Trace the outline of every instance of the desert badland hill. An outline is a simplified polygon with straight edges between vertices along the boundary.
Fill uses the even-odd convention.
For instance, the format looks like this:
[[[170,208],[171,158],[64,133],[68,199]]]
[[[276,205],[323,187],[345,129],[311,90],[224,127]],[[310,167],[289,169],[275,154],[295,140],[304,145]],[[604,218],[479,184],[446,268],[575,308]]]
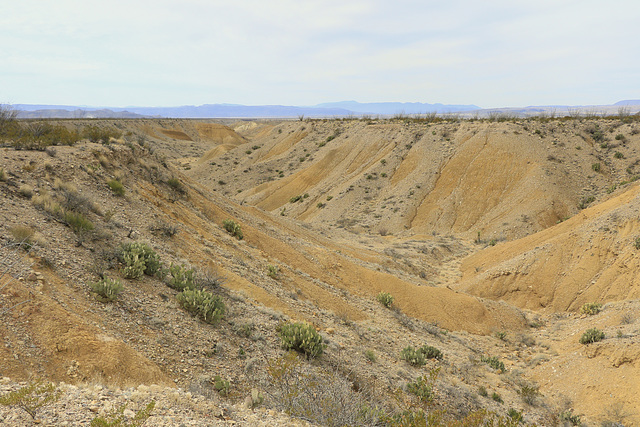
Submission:
[[[125,403],[135,412],[152,400],[158,402],[146,425],[286,425],[307,422],[326,425],[450,425],[456,420],[488,420],[487,410],[511,424],[566,425],[640,425],[640,186],[640,122],[635,115],[602,118],[458,120],[370,120],[231,121],[151,119],[54,121],[45,125],[77,135],[79,141],[67,146],[44,140],[43,122],[22,122],[23,131],[6,136],[0,155],[1,308],[0,391],[6,394],[37,378],[53,382],[64,393],[59,401],[39,410],[44,424],[84,425]],[[131,278],[122,247],[131,243],[145,243],[165,266],[196,272],[195,286],[220,298],[226,308],[222,319],[212,325],[188,313],[173,282],[181,271]],[[291,322],[305,322],[320,334],[326,347],[320,357],[292,357],[282,348],[281,333]],[[100,300],[91,286],[107,277],[125,285],[115,302]],[[0,423],[22,425],[32,418],[15,406],[0,407]],[[405,360],[407,346],[436,348],[442,353],[417,364]],[[601,341],[581,344],[584,331],[595,328],[605,334]],[[429,393],[421,400],[411,393],[421,381]],[[406,418],[422,410],[431,415],[430,422]],[[394,297],[389,308],[377,300],[382,292]],[[242,237],[227,226],[230,220],[239,227]]]

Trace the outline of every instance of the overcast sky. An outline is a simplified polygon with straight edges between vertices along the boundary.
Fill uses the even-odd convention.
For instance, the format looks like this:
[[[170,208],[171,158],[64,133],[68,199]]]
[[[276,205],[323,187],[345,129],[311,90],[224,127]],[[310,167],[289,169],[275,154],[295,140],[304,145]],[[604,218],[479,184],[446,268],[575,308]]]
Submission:
[[[148,0],[18,0],[0,0],[0,103],[65,104],[96,106],[170,106],[215,103],[305,105],[344,100],[367,102],[397,101],[479,105],[484,108],[554,104],[583,105],[610,104],[623,99],[640,99],[640,0],[440,0],[436,1],[402,0]]]

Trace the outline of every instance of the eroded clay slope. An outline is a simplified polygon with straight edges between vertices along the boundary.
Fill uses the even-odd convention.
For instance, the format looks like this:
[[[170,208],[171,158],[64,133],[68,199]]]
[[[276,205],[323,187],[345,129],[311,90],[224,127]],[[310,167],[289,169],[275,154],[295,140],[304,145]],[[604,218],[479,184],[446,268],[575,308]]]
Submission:
[[[586,302],[604,302],[637,299],[640,295],[640,259],[636,245],[636,239],[640,238],[640,222],[637,217],[640,207],[640,186],[634,185],[602,203],[582,211],[570,219],[540,232],[516,241],[503,243],[476,253],[465,259],[461,267],[464,276],[459,288],[475,295],[498,300],[504,300],[517,306],[536,310],[546,308],[554,311],[577,310]]]
[[[479,236],[484,240],[512,240],[546,228],[579,211],[578,206],[603,196],[611,186],[639,172],[636,153],[640,140],[630,125],[618,123],[609,130],[626,135],[623,139],[603,143],[592,134],[610,125],[605,121],[600,124],[556,121],[548,123],[531,121],[496,123],[464,122],[439,123],[340,121],[297,122],[239,123],[234,126],[240,133],[244,132],[248,142],[230,150],[220,145],[199,161],[185,166],[185,172],[200,182],[242,203],[254,205],[271,212],[322,226],[343,227],[357,232],[380,233],[453,233],[470,239]]]

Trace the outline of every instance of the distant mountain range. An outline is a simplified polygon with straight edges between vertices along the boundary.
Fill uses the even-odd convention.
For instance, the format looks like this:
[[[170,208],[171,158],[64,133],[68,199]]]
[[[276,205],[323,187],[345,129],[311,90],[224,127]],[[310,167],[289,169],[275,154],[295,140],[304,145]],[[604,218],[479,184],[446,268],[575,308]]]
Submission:
[[[272,105],[250,106],[234,104],[208,104],[197,106],[159,107],[127,107],[123,108],[51,105],[17,104],[11,106],[18,111],[18,118],[128,118],[151,117],[192,118],[292,118],[304,116],[309,117],[338,117],[370,115],[412,114],[434,112],[442,113],[472,111],[480,108],[474,105],[457,105],[389,102],[379,103],[360,103],[353,101],[320,104],[315,106],[292,106]]]
[[[57,105],[15,104],[11,107],[18,111],[18,118],[133,118],[156,117],[181,118],[276,118],[319,117],[326,118],[370,115],[375,116],[389,116],[397,114],[417,114],[436,113],[441,114],[454,113],[463,115],[474,114],[485,115],[492,112],[508,112],[523,116],[544,112],[554,111],[560,113],[576,109],[580,110],[599,109],[608,111],[616,107],[630,107],[634,110],[640,109],[640,100],[623,100],[612,105],[602,106],[537,106],[514,108],[482,109],[475,105],[432,104],[415,102],[411,103],[391,102],[369,103],[361,103],[354,101],[345,101],[319,104],[314,106],[293,106],[271,105],[250,106],[235,104],[208,104],[197,106],[157,107],[100,107]]]

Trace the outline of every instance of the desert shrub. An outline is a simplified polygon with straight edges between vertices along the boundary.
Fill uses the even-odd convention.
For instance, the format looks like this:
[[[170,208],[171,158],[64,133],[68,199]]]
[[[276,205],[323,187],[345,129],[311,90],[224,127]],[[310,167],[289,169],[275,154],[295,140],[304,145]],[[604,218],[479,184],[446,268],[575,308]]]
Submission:
[[[151,413],[155,407],[155,401],[151,401],[145,408],[136,412],[134,417],[130,420],[127,420],[124,414],[127,405],[122,405],[111,413],[103,417],[101,416],[93,419],[90,424],[91,427],[139,427],[143,425],[151,415]]]
[[[582,425],[582,423],[579,415],[574,415],[572,411],[573,410],[568,410],[559,414],[559,420],[565,423],[564,426],[567,423],[574,426],[578,426]]]
[[[193,282],[196,288],[203,289],[215,289],[220,287],[227,280],[222,276],[215,270],[207,267],[203,268],[194,269]]]
[[[139,242],[124,244],[121,250],[121,256],[125,266],[123,270],[124,277],[130,279],[137,279],[141,277],[145,274],[150,275],[156,274],[161,268],[161,262],[157,253],[150,247],[147,244]]]
[[[33,245],[33,240],[35,235],[35,231],[31,227],[19,225],[12,227],[9,231],[12,237],[14,242],[18,244],[22,244],[22,248],[28,251]]]
[[[499,403],[503,403],[503,399],[501,397],[499,393],[495,392],[493,392],[491,397],[492,399],[493,400]]]
[[[484,357],[485,356],[481,357],[481,361],[487,364],[492,368],[500,372],[505,372],[505,366],[503,362],[499,360],[498,356]]]
[[[59,399],[61,393],[52,383],[44,384],[42,380],[38,379],[30,383],[16,391],[7,393],[0,397],[0,405],[7,406],[16,406],[22,409],[30,415],[35,420],[39,409],[52,403]]]
[[[203,290],[198,290],[186,289],[176,296],[176,297],[181,306],[191,313],[199,317],[208,324],[215,324],[222,319],[225,312],[225,305],[221,297],[219,296]]]
[[[223,226],[225,230],[233,236],[240,240],[244,239],[243,238],[243,234],[240,225],[233,220],[229,219],[225,219],[224,221],[223,219]]]
[[[579,341],[582,344],[588,344],[601,341],[605,338],[605,334],[601,331],[596,328],[591,328],[584,332]]]
[[[495,337],[502,341],[505,341],[507,336],[506,332],[504,331],[499,331],[495,333]]]
[[[117,280],[113,280],[106,277],[101,280],[97,282],[88,283],[93,292],[97,294],[98,299],[104,302],[111,302],[117,299],[119,295],[123,290],[124,288],[121,282]]]
[[[385,292],[380,292],[376,297],[379,302],[383,305],[388,308],[392,305],[394,301],[394,297],[389,293]]]
[[[435,397],[435,384],[440,368],[433,368],[428,375],[424,375],[418,378],[413,382],[408,383],[406,387],[408,392],[418,397],[423,403],[431,403]]]
[[[478,390],[478,394],[483,397],[488,397],[488,392],[485,386],[479,386]]]
[[[0,182],[3,182],[7,180],[7,176],[6,172],[4,168],[0,168]]]
[[[182,193],[185,191],[183,186],[182,183],[176,178],[175,177],[168,179],[166,182],[168,186],[172,189],[177,192]]]
[[[364,352],[365,359],[366,358],[369,362],[374,363],[377,361],[377,357],[374,351],[369,349]]]
[[[578,205],[578,207],[580,210],[584,209],[595,200],[595,196],[590,196],[583,198]]]
[[[622,152],[616,151],[614,155],[614,158],[619,159],[620,159],[624,158],[624,154]]]
[[[114,194],[121,197],[125,195],[125,189],[123,185],[119,180],[115,179],[110,179],[107,183],[110,188]]]
[[[281,341],[281,346],[286,350],[294,350],[303,353],[308,357],[313,358],[321,356],[326,346],[323,342],[322,337],[318,333],[313,326],[305,323],[296,322],[284,324],[279,326],[277,331]]]
[[[195,289],[195,284],[194,279],[195,269],[188,269],[182,265],[175,265],[172,263],[169,268],[169,272],[171,277],[167,277],[167,284],[172,288],[177,290],[182,291],[186,289]]]
[[[278,276],[279,272],[279,268],[276,266],[272,265],[268,265],[267,268],[269,277],[276,279]]]
[[[518,392],[522,399],[524,403],[533,406],[535,405],[540,394],[538,385],[533,384],[523,384]]]
[[[119,139],[122,135],[121,133],[114,130],[104,129],[94,125],[85,127],[83,130],[83,137],[87,139],[92,142],[96,143],[109,144],[111,139]]]
[[[65,211],[63,214],[63,221],[77,234],[81,234],[90,231],[94,229],[94,224],[81,213],[79,213],[72,211]]]
[[[640,237],[636,238],[633,244],[634,248],[640,250]]]
[[[222,379],[219,375],[216,375],[213,380],[213,384],[215,389],[217,390],[220,395],[224,396],[228,396],[230,391],[230,382],[227,380]]]
[[[426,364],[427,359],[434,359],[441,360],[443,356],[441,351],[434,347],[425,345],[417,349],[411,346],[407,346],[401,351],[400,358],[415,366],[422,366]]]
[[[159,221],[159,222],[149,227],[150,231],[151,231],[155,234],[159,234],[165,237],[170,238],[178,233],[179,229],[178,225],[172,224],[167,223],[163,221]]]
[[[18,193],[24,197],[28,198],[30,199],[33,195],[33,187],[27,184],[21,184],[18,189]]]
[[[523,415],[522,411],[518,411],[514,408],[510,408],[507,413],[507,416],[517,423],[519,423],[523,421]]]
[[[592,164],[592,170],[596,172],[600,172],[601,170],[601,164],[598,162]]]
[[[585,303],[581,308],[581,313],[589,315],[594,315],[599,313],[602,309],[602,304],[594,302],[592,303]]]
[[[289,202],[291,203],[295,203],[301,201],[303,197],[302,195],[298,195],[290,198]]]
[[[267,383],[264,389],[266,405],[282,411],[293,417],[304,419],[316,425],[335,427],[358,426],[391,425],[383,422],[382,412],[377,406],[368,387],[360,388],[358,392],[354,391],[354,386],[349,380],[350,375],[342,370],[339,363],[333,364],[327,369],[310,370],[301,360],[300,356],[292,351],[279,358],[269,360],[267,367]]]

